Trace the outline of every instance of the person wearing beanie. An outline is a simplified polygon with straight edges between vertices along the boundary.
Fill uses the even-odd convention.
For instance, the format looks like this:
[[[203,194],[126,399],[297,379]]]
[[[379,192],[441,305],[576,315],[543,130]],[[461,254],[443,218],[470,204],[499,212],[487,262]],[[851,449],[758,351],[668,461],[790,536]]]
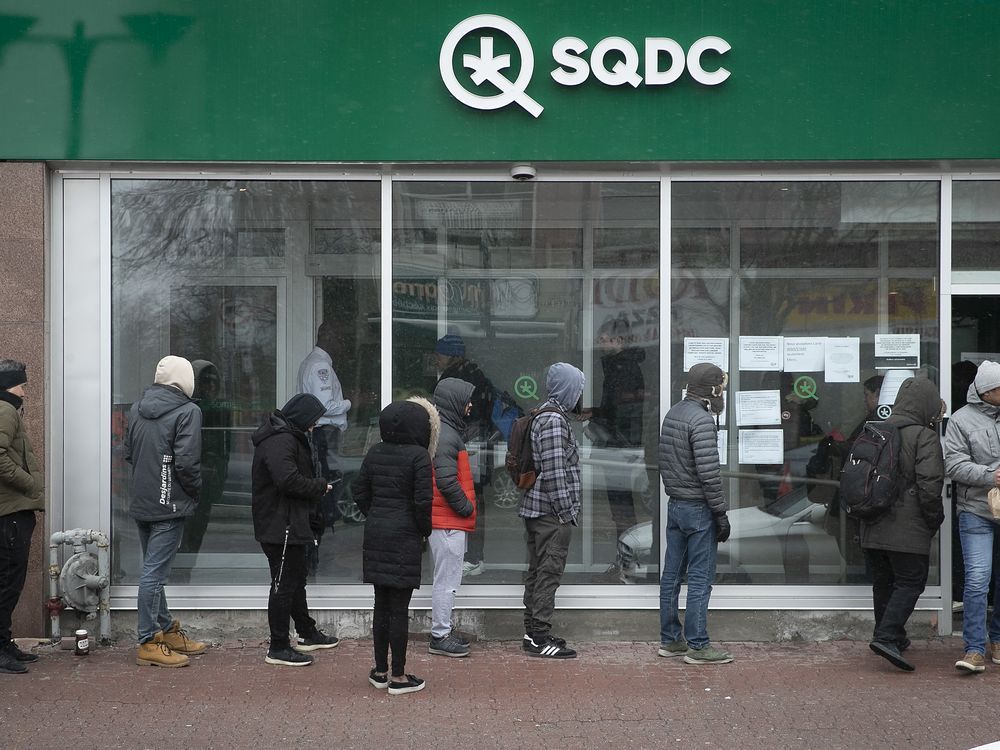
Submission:
[[[171,355],[163,358],[156,366],[154,380],[131,409],[124,441],[125,459],[131,467],[129,512],[138,527],[142,564],[137,599],[138,621],[138,649],[135,662],[141,666],[182,667],[189,664],[188,656],[204,653],[206,646],[187,637],[179,622],[170,615],[164,591],[181,539],[186,519],[194,513],[201,493],[202,413],[192,398],[194,390],[194,373],[192,365],[187,359]]]
[[[723,492],[718,448],[717,419],[723,408],[728,377],[717,365],[699,362],[690,368],[684,398],[668,410],[661,427],[658,452],[658,468],[668,499],[666,534],[667,548],[660,585],[660,646],[657,654],[664,657],[682,656],[687,664],[724,664],[732,661],[731,653],[711,647],[707,626],[707,611],[716,569],[717,546],[729,538],[728,506]],[[679,590],[686,572],[688,589],[683,629],[679,617]]]
[[[12,616],[25,584],[31,540],[36,521],[35,512],[44,512],[44,474],[36,459],[25,429],[23,417],[23,401],[26,396],[27,373],[24,363],[3,358],[0,362],[0,539],[5,540],[0,546],[0,673],[14,674],[28,672],[27,664],[38,660],[38,655],[21,651],[12,639]]]
[[[369,448],[353,486],[354,501],[366,518],[363,542],[363,580],[374,587],[374,608],[372,624],[374,665],[368,676],[369,683],[376,689],[386,689],[391,696],[421,691],[426,685],[425,680],[405,672],[408,631],[408,610],[413,591],[421,585],[421,563],[424,540],[432,534],[433,464],[441,431],[440,418],[436,407],[426,399],[414,397],[407,400],[391,402],[379,415],[380,442]]]
[[[323,530],[320,500],[331,487],[325,478],[315,476],[309,436],[325,411],[323,403],[312,394],[294,395],[281,409],[274,411],[252,437],[254,452],[251,474],[252,482],[252,512],[255,538],[268,560],[271,576],[268,604],[269,647],[264,660],[268,664],[298,667],[310,665],[314,660],[308,652],[336,647],[340,640],[322,632],[309,614],[306,593],[306,549],[317,545],[317,535]],[[298,641],[292,646],[289,633],[289,618],[294,622]]]
[[[961,671],[972,673],[984,672],[987,657],[995,664],[1000,664],[1000,607],[996,607],[987,628],[987,596],[994,573],[993,566],[993,541],[1000,522],[1000,506],[993,512],[989,499],[990,492],[1000,485],[1000,363],[985,361],[979,365],[974,379],[968,390],[966,405],[954,412],[946,428],[943,448],[946,475],[954,481],[953,492],[958,512],[957,522],[964,561],[963,626],[964,654],[954,665]]]
[[[471,411],[465,416],[465,438],[482,446],[479,452],[480,459],[473,467],[473,483],[478,516],[475,530],[469,535],[463,568],[463,575],[477,576],[484,571],[485,526],[487,503],[483,502],[484,488],[490,484],[492,467],[488,461],[481,458],[488,453],[484,449],[495,429],[492,420],[497,390],[478,364],[466,357],[466,345],[461,336],[455,333],[449,333],[436,341],[433,357],[439,374],[438,383],[450,377],[470,383],[473,387]]]
[[[585,374],[573,365],[558,361],[549,367],[546,376],[547,399],[536,411],[530,425],[529,436],[537,477],[535,482],[523,495],[517,514],[524,520],[527,540],[528,568],[525,578],[523,651],[529,656],[561,659],[574,658],[577,652],[551,633],[556,593],[564,573],[573,527],[578,525],[582,499],[582,489],[578,446],[569,422],[570,415],[581,415]]]

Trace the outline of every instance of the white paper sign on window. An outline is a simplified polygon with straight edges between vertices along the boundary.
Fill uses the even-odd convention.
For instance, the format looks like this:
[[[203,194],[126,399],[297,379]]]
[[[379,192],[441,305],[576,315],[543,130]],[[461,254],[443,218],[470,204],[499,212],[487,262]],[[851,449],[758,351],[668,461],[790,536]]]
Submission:
[[[782,336],[739,336],[739,369],[749,371],[781,371],[783,364],[783,357]]]
[[[849,337],[837,338],[831,337],[826,339],[825,364],[825,379],[827,383],[840,382],[859,382],[860,360],[860,339],[856,337]]]
[[[784,459],[783,430],[779,429],[739,430],[738,436],[739,448],[739,464],[782,464]]]
[[[684,337],[684,372],[688,372],[693,365],[700,363],[710,363],[716,365],[726,373],[729,369],[728,355],[729,351],[729,340],[725,338],[708,338]]]

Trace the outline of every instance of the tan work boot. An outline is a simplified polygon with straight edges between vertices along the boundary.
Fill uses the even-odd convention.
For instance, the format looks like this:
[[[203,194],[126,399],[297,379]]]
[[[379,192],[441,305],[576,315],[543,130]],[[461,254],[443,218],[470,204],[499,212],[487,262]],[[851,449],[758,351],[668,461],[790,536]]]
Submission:
[[[194,655],[198,655],[204,653],[206,649],[206,644],[191,639],[187,637],[185,632],[181,629],[179,621],[174,619],[166,630],[162,631],[164,643],[173,651],[181,654]]]
[[[991,654],[991,659],[994,664],[1000,664],[1000,642],[991,642],[990,646]]]
[[[136,663],[140,666],[155,666],[175,668],[187,666],[190,662],[186,655],[176,653],[165,643],[162,631],[156,633],[151,641],[139,645],[136,657]]]
[[[969,651],[960,659],[956,662],[955,667],[960,670],[975,673],[981,672],[985,671],[985,659],[984,655],[977,652]]]

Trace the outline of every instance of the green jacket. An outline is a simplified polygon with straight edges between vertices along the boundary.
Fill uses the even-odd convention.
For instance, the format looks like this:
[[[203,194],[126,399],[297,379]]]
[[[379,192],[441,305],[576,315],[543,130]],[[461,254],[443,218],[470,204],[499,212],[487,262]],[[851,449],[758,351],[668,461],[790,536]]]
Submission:
[[[8,515],[21,510],[44,511],[44,476],[38,464],[24,429],[24,424],[20,412],[10,403],[0,400],[0,516]]]

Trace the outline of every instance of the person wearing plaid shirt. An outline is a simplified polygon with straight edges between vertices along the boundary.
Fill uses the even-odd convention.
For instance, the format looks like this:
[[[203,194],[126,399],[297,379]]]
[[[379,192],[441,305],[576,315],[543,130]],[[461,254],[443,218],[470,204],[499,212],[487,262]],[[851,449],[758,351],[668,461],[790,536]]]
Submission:
[[[525,521],[529,563],[525,580],[524,603],[525,607],[523,649],[530,656],[549,658],[574,658],[577,651],[567,647],[565,640],[551,635],[551,621],[555,604],[555,595],[565,568],[573,526],[577,525],[582,493],[578,447],[567,417],[569,413],[580,414],[585,380],[583,372],[568,363],[552,364],[546,376],[547,400],[540,408],[556,410],[540,414],[531,422],[530,437],[537,478],[535,484],[524,493],[518,514]]]

